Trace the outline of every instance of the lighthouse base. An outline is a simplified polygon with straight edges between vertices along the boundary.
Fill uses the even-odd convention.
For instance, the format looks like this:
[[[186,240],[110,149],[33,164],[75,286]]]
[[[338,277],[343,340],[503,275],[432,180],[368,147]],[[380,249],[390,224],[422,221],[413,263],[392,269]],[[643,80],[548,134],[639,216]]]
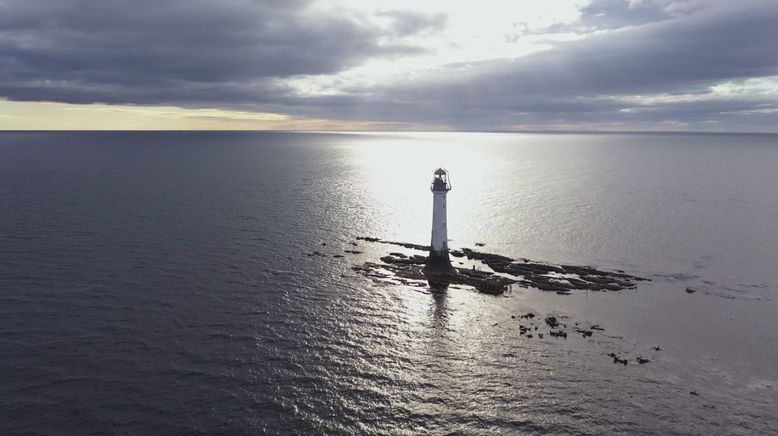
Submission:
[[[451,265],[448,250],[438,251],[434,251],[430,250],[423,272],[425,275],[438,276],[446,275],[456,273],[456,270]]]

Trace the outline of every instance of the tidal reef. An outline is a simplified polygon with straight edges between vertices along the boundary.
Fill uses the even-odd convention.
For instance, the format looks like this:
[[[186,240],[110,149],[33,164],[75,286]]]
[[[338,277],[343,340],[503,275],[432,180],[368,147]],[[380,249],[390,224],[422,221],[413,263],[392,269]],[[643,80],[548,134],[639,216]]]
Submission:
[[[614,353],[609,353],[608,356],[613,358],[613,363],[617,363],[621,364],[625,366],[628,364],[628,360],[620,357]]]
[[[434,284],[443,285],[460,285],[471,286],[480,292],[495,295],[502,295],[511,284],[527,288],[531,287],[564,295],[580,290],[603,291],[616,291],[635,288],[638,281],[648,280],[621,272],[603,271],[589,266],[555,265],[537,262],[526,259],[517,260],[503,255],[488,253],[467,248],[448,252],[453,258],[466,258],[474,263],[471,268],[453,267],[450,273],[434,276]],[[382,263],[368,262],[352,267],[357,272],[375,279],[388,279],[407,284],[415,284],[432,279],[423,273],[422,268],[427,261],[427,256],[419,254],[409,255],[397,252],[391,252],[379,258]],[[398,246],[424,252],[429,251],[430,247],[418,244],[384,240],[374,237],[359,236],[357,240]],[[475,264],[484,265],[489,269],[476,269]]]

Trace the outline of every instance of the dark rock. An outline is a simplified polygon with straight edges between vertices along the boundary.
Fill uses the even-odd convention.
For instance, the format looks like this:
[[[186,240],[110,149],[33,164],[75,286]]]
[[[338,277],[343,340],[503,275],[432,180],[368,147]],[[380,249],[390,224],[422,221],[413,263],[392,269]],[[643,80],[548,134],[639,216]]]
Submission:
[[[623,364],[625,367],[628,363],[629,362],[625,359],[621,358],[614,353],[609,353],[608,356],[613,358],[613,363],[619,364]]]
[[[352,250],[344,250],[344,252],[354,254],[360,254],[364,253],[362,251]]]
[[[650,362],[650,360],[646,358],[640,357],[642,356],[638,356],[637,355],[636,360],[639,364],[644,364]]]
[[[552,316],[547,316],[545,319],[546,324],[551,328],[553,329],[558,328],[559,324],[556,317]]]
[[[566,279],[573,287],[585,289],[589,286],[589,283],[583,280],[578,279],[574,278],[568,278]]]
[[[602,328],[597,324],[590,326],[590,330],[597,330],[604,331],[604,329]]]
[[[483,243],[477,242],[474,244],[478,247],[482,247],[486,245]]]
[[[333,255],[334,258],[342,258],[345,256],[338,254]]]
[[[699,396],[700,394],[696,391],[690,391],[689,393],[690,395]]]
[[[587,337],[591,337],[593,334],[594,333],[590,330],[588,330],[576,329],[577,332],[583,335],[581,336],[585,338]]]
[[[493,263],[498,265],[503,264],[509,264],[514,261],[514,259],[504,256],[493,254],[478,252],[472,250],[467,248],[462,248],[461,252],[469,259],[474,260],[478,260],[482,261],[491,267],[492,262]]]
[[[662,349],[662,348],[658,346],[654,346],[653,348],[652,346],[653,350],[657,351],[661,351]]]
[[[459,268],[458,271],[461,274],[463,274],[471,277],[482,278],[493,275],[493,273],[487,271],[483,271],[471,269]]]
[[[697,290],[691,287],[688,287],[685,289],[686,293],[690,293],[689,294],[697,292]]]
[[[486,293],[494,295],[502,295],[505,291],[505,285],[499,281],[492,280],[486,279],[476,283],[475,287],[479,292]]]
[[[419,259],[415,257],[411,258],[400,258],[392,256],[384,256],[379,259],[382,261],[389,264],[414,265],[424,265],[426,259]]]
[[[371,242],[387,244],[401,246],[405,248],[414,249],[422,251],[429,251],[431,246],[417,244],[400,242],[394,241],[386,241],[379,238],[371,237],[357,237],[356,240],[362,240],[367,242]]]

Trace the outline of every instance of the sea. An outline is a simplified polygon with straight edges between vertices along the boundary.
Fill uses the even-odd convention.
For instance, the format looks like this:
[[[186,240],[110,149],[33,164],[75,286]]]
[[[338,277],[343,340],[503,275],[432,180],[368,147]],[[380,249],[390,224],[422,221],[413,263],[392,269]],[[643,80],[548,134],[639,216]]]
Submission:
[[[663,134],[386,132],[4,132],[0,134],[0,435],[506,434],[778,434],[778,134]],[[419,244],[429,244],[432,206],[430,182],[436,167],[448,169],[452,186],[447,203],[448,245],[552,264],[586,265],[647,278],[624,291],[576,291],[568,295],[517,286],[500,297],[465,288],[434,289],[367,277],[352,268],[403,248],[356,239],[363,236]],[[549,337],[543,319],[551,315],[568,325],[569,338]],[[593,336],[578,335],[572,327],[595,328]],[[534,337],[519,333],[519,325],[529,326]],[[614,363],[613,354],[629,362]]]

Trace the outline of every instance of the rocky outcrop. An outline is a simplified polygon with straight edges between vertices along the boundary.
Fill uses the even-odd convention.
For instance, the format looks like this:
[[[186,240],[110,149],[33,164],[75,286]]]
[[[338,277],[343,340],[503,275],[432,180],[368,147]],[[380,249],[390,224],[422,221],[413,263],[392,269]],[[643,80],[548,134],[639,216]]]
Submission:
[[[528,259],[515,259],[502,255],[462,248],[461,250],[452,250],[448,253],[452,256],[479,262],[487,266],[492,271],[462,268],[439,269],[432,275],[427,267],[428,274],[418,271],[418,266],[429,265],[427,255],[409,255],[393,251],[379,259],[386,265],[379,265],[373,273],[377,275],[382,268],[401,278],[408,279],[418,277],[420,273],[423,279],[433,276],[436,284],[455,284],[471,286],[480,292],[499,296],[511,285],[536,288],[545,291],[551,291],[561,295],[566,295],[579,290],[604,291],[616,291],[634,288],[638,282],[645,279],[618,272],[599,270],[589,266],[557,265],[535,262]],[[429,252],[430,247],[424,245],[384,240],[373,237],[359,236],[357,240],[399,246],[410,249]],[[360,271],[366,270],[364,265],[354,269]],[[390,264],[394,268],[384,268]]]

